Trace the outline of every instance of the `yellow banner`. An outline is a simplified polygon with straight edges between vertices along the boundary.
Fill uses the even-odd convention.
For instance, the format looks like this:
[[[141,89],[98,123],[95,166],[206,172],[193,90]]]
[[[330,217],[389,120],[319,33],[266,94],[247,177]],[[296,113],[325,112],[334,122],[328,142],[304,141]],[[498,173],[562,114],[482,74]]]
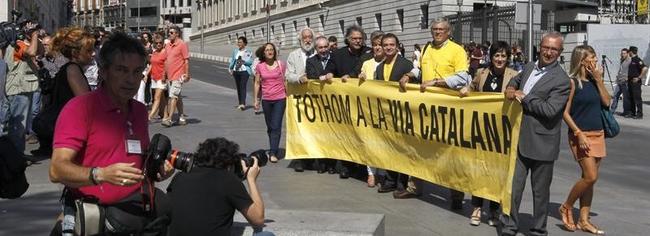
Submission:
[[[286,115],[287,134],[286,159],[320,158],[324,157],[345,160],[407,174],[445,187],[452,188],[501,203],[506,213],[510,210],[511,185],[516,157],[522,107],[516,102],[505,101],[502,93],[472,93],[469,97],[459,98],[456,91],[430,87],[424,94],[419,91],[419,85],[409,85],[407,92],[400,93],[396,82],[368,81],[362,83],[358,80],[352,79],[345,84],[337,80],[330,84],[318,81],[311,81],[306,84],[288,84],[288,93]]]
[[[648,0],[637,0],[637,15],[644,15],[648,14]]]

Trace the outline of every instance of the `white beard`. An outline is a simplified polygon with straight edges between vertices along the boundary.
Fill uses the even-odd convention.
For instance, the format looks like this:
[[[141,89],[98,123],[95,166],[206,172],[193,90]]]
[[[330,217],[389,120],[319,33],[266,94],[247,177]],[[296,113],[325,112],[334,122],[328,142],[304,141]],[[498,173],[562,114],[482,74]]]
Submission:
[[[309,52],[313,51],[314,47],[313,44],[310,44],[308,45],[304,43],[301,43],[301,47],[303,51],[308,52]]]

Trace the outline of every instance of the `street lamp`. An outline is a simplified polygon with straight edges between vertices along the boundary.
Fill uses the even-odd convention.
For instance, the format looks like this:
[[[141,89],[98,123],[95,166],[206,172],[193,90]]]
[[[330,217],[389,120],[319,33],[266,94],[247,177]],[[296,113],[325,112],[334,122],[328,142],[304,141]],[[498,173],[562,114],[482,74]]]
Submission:
[[[200,28],[201,30],[200,51],[202,55],[204,52],[204,21],[203,16],[206,14],[202,11],[204,11],[205,5],[206,5],[205,0],[196,0],[197,8],[197,10],[199,21],[197,21],[197,24]],[[203,6],[200,5],[203,3]]]
[[[267,24],[266,31],[267,29],[266,35],[267,43],[270,42],[270,5],[268,0],[265,0],[266,4],[265,3],[266,16]]]
[[[461,8],[463,4],[463,0],[457,0],[458,10],[457,14],[456,31],[456,41],[459,43],[463,42],[462,41],[462,23],[461,14],[462,16]],[[472,30],[470,25],[470,31]]]

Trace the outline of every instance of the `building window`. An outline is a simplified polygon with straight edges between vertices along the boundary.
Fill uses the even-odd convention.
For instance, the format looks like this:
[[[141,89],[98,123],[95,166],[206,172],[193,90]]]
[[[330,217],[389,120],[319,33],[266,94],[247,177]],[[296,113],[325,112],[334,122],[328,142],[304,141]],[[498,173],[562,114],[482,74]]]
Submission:
[[[421,10],[421,16],[420,29],[427,29],[428,27],[429,18],[429,14],[428,10],[429,6],[428,4],[425,4],[420,6]]]
[[[187,4],[185,5],[190,6],[191,6],[191,4],[192,0],[187,0]],[[181,0],[181,1],[182,1],[183,0]]]
[[[263,26],[261,29],[261,33],[262,35],[260,36],[265,37],[266,36],[265,32],[265,28]]]
[[[399,26],[400,27],[399,30],[403,32],[404,28],[404,11],[403,9],[399,9],[395,12],[397,13],[397,18]]]
[[[294,32],[297,34],[298,32],[297,23],[298,22],[294,20],[293,23]],[[299,43],[297,38],[295,37],[291,37],[295,40],[293,40],[293,45],[295,45],[293,46],[298,45],[298,43]]]
[[[183,7],[183,0],[180,0],[179,3],[179,7]],[[176,0],[171,0],[174,1]]]
[[[325,28],[325,17],[324,15],[320,15],[319,17],[322,29],[324,30]]]
[[[339,25],[341,34],[344,35],[345,29],[344,20],[339,20]]]
[[[382,30],[382,14],[380,13],[376,13],[375,16],[376,21],[377,25],[377,29],[380,30]]]
[[[254,28],[252,31],[252,38],[253,40],[256,36],[256,32]]]
[[[358,26],[362,26],[362,17],[356,17],[356,22]]]
[[[310,27],[310,18],[305,18],[305,21],[306,27]]]

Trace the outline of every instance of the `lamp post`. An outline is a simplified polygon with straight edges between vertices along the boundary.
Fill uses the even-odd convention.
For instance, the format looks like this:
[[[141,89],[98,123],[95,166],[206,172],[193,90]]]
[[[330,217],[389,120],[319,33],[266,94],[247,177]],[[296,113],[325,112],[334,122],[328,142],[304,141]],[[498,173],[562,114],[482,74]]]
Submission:
[[[140,10],[141,6],[140,8],[140,0],[137,1],[138,6],[137,15],[138,15],[137,22],[137,31],[140,31],[140,20],[141,22],[140,16],[141,18]]]
[[[197,23],[201,30],[200,31],[201,35],[200,44],[200,51],[202,55],[204,52],[204,21],[203,17],[205,14],[203,11],[205,7],[205,1],[200,0],[196,0],[197,7],[197,11],[199,20]],[[200,4],[204,3],[203,4],[203,5]]]
[[[266,30],[266,37],[267,43],[270,42],[270,5],[268,1],[269,0],[265,0],[266,4],[265,5],[267,25]]]
[[[528,32],[528,36],[527,43],[528,43],[527,47],[528,51],[528,60],[531,61],[533,60],[533,56],[535,52],[533,52],[533,18],[534,20],[533,13],[533,0],[529,0],[528,3],[528,22],[527,26]]]
[[[463,0],[457,0],[458,10],[457,14],[456,31],[455,29],[457,37],[456,38],[457,42],[460,43],[462,42],[462,21],[461,16],[462,18],[462,13],[461,8],[463,4]],[[470,25],[470,31],[472,30]]]

